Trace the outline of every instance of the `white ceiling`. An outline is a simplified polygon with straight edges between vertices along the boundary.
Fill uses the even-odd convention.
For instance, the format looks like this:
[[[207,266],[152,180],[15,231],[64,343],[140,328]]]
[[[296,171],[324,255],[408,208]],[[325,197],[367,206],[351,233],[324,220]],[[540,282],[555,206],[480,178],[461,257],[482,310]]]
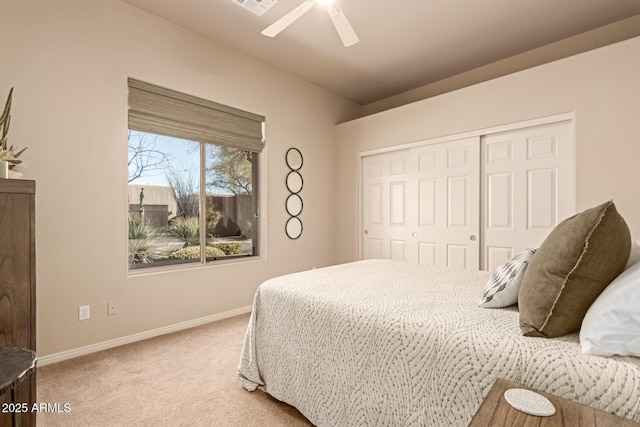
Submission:
[[[318,5],[273,39],[260,35],[262,30],[300,4],[304,0],[281,0],[260,17],[236,4],[234,0],[122,0],[129,4],[182,26],[293,74],[363,105],[400,93],[569,37],[636,15],[640,15],[640,0],[336,0],[350,21],[361,42],[347,49],[343,46],[323,5]]]

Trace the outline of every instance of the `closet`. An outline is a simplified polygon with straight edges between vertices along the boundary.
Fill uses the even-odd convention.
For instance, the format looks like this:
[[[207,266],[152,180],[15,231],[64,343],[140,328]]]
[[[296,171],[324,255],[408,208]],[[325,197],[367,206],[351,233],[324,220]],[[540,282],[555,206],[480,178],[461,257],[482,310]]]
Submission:
[[[362,155],[361,160],[361,258],[383,258],[470,269],[492,269],[527,248],[537,248],[557,222],[575,213],[574,145],[571,119],[527,126],[513,125],[448,139],[422,142]]]

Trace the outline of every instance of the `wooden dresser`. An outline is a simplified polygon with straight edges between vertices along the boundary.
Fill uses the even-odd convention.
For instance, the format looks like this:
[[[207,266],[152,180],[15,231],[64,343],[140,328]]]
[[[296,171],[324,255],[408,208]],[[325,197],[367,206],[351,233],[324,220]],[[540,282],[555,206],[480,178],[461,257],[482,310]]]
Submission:
[[[8,179],[0,179],[0,347],[20,347],[36,351],[35,268],[35,181]],[[28,403],[30,407],[36,400],[35,374],[18,386],[17,402]],[[22,426],[36,426],[36,412],[22,415]],[[0,412],[0,427],[11,426],[11,414]],[[0,404],[10,401],[8,394],[0,396]]]

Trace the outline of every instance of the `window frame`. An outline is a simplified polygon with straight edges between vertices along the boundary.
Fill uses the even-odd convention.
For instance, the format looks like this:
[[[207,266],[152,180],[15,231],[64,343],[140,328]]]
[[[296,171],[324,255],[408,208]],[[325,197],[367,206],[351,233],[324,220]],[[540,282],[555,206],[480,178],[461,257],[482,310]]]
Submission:
[[[256,246],[257,254],[253,255],[236,257],[230,257],[213,261],[203,261],[202,252],[200,262],[192,262],[176,260],[174,264],[152,265],[147,267],[129,268],[128,255],[127,249],[127,261],[125,261],[128,276],[139,276],[153,274],[173,272],[204,268],[219,267],[234,265],[239,263],[243,264],[267,261],[268,257],[267,252],[267,187],[266,182],[267,174],[266,169],[268,148],[265,146],[261,153],[258,153],[257,160],[258,168],[257,175],[257,195],[256,206],[257,204],[256,218],[258,242]],[[201,246],[202,244],[202,235],[206,237],[206,233],[201,233]]]
[[[200,144],[200,171],[199,178],[200,190],[198,203],[200,232],[199,241],[201,252],[199,261],[187,260],[173,260],[169,264],[159,260],[160,265],[151,265],[132,267],[129,261],[129,250],[127,250],[127,276],[133,276],[208,267],[230,265],[238,263],[248,263],[266,260],[267,256],[266,234],[267,206],[266,166],[267,150],[265,142],[266,118],[261,116],[184,94],[129,78],[129,89],[128,102],[131,107],[131,94],[132,85],[141,85],[156,90],[163,96],[165,92],[175,96],[181,100],[194,100],[207,106],[219,107],[222,114],[239,112],[241,116],[245,115],[251,119],[261,118],[262,144],[258,151],[244,149],[247,143],[246,139],[239,142],[240,146],[233,148],[254,152],[254,157],[252,162],[253,184],[256,188],[253,192],[253,210],[254,220],[252,228],[252,250],[253,254],[220,258],[207,259],[205,250],[207,239],[207,191],[206,187],[207,175],[206,162],[207,144],[218,146],[233,147],[233,143],[213,143],[208,135],[199,140],[182,136],[181,131],[173,135],[162,132],[141,129],[139,123],[132,127],[131,122],[132,117],[130,108],[127,129],[142,132],[189,140]],[[255,125],[252,134],[247,137],[255,139]],[[233,139],[239,135],[230,134]],[[214,132],[220,132],[217,127]]]

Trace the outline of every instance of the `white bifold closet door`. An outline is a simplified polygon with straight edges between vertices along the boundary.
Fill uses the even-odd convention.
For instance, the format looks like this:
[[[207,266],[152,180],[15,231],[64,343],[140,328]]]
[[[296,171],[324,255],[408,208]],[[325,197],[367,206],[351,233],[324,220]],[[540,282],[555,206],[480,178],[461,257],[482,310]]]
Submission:
[[[362,258],[384,258],[463,268],[492,270],[527,248],[537,248],[557,223],[575,213],[575,181],[573,161],[572,121],[567,120],[475,137],[421,145],[362,157]]]
[[[362,167],[363,249],[364,258],[383,258],[478,270],[480,253],[479,246],[480,209],[479,136],[444,143],[432,144],[363,157]]]
[[[483,171],[482,178],[482,196],[483,246],[482,269],[492,270],[527,248],[538,248],[549,233],[559,222],[575,213],[575,181],[573,169],[573,146],[571,142],[571,121],[550,124],[484,136],[482,140]]]

